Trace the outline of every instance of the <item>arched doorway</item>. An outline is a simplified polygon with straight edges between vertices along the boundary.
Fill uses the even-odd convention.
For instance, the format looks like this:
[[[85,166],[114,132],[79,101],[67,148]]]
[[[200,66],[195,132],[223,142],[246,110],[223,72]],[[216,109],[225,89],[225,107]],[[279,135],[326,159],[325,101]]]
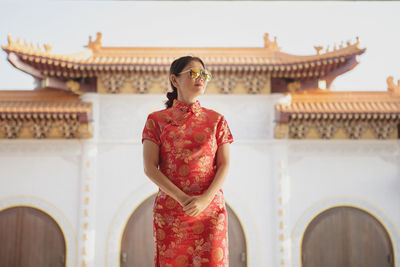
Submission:
[[[66,253],[64,237],[61,230],[56,222],[49,216],[43,212],[37,209],[29,207],[12,207],[4,210],[0,212],[0,266],[9,267],[58,267],[65,266],[65,257]]]
[[[343,206],[329,209],[313,219],[305,231],[302,243],[302,267],[334,267],[338,266],[345,267],[394,267],[393,250],[392,244],[388,234],[379,221],[374,217],[365,211],[352,207]]]
[[[122,267],[137,266],[150,266],[154,265],[154,251],[152,234],[152,208],[156,195],[156,193],[143,202],[134,212],[126,225],[121,242],[121,251],[120,266]],[[246,247],[244,232],[242,228],[239,220],[227,203],[226,205],[228,216],[229,253],[230,267],[242,267],[247,266]]]

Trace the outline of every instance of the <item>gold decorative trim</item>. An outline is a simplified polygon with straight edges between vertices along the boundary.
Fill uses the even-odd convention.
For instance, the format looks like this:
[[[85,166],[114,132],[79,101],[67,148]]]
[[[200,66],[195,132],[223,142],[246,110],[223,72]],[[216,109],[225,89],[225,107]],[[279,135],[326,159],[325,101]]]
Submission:
[[[113,94],[165,94],[170,91],[170,84],[168,75],[162,74],[154,74],[145,72],[141,73],[127,75],[123,74],[106,74],[100,75],[97,84],[97,89],[98,93]],[[265,73],[251,73],[247,75],[243,75],[232,73],[225,73],[221,72],[214,75],[213,79],[207,86],[205,94],[268,94],[271,90],[270,76]]]
[[[400,124],[400,115],[392,116],[381,118],[380,117],[367,119],[359,119],[351,118],[347,119],[341,118],[336,118],[336,116],[330,116],[324,119],[311,119],[310,116],[301,116],[294,114],[289,118],[289,123],[282,123],[275,126],[275,138],[284,139],[282,138],[297,139],[397,139],[399,138],[397,130]]]
[[[34,118],[28,119],[10,117],[10,118],[3,116],[0,119],[0,138],[15,139],[19,138],[20,139],[28,138],[43,139],[63,138],[67,139],[76,138],[80,138],[84,139],[93,137],[93,131],[92,126],[88,123],[80,123],[77,118],[66,118],[67,116],[63,119],[52,119],[38,118],[38,116],[34,116]]]

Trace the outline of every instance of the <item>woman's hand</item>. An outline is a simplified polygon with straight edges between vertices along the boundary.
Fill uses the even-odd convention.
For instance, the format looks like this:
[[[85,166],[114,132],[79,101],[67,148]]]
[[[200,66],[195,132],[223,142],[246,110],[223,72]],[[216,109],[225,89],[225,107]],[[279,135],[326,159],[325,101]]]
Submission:
[[[191,196],[189,200],[185,202],[187,204],[183,206],[183,210],[185,211],[187,215],[195,217],[199,215],[210,203],[212,200],[212,198],[205,194],[197,196]]]
[[[181,206],[183,207],[190,203],[190,202],[192,199],[192,197],[183,192],[182,191],[182,195],[178,201]]]

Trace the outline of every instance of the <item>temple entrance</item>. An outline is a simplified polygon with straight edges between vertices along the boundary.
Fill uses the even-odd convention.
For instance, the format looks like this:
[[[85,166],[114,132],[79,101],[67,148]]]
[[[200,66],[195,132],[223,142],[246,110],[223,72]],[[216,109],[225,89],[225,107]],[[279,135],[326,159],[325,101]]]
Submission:
[[[6,209],[0,212],[0,266],[5,267],[58,267],[65,266],[65,257],[66,251],[65,246],[65,242],[63,234],[57,223],[49,216],[43,212],[34,208],[26,207],[16,207]]]
[[[152,208],[156,195],[156,193],[143,202],[134,212],[130,218],[125,228],[122,239],[121,248],[121,259],[120,257],[121,267],[138,266],[154,266],[154,251],[152,221]],[[242,267],[247,266],[246,247],[244,232],[238,219],[230,207],[226,204],[228,216],[229,253],[230,267]]]
[[[335,207],[324,212],[314,218],[307,228],[304,235],[302,245],[302,267],[335,267],[339,266],[344,267],[394,267],[393,250],[392,244],[388,234],[384,228],[378,220],[368,213],[356,208],[350,207]]]

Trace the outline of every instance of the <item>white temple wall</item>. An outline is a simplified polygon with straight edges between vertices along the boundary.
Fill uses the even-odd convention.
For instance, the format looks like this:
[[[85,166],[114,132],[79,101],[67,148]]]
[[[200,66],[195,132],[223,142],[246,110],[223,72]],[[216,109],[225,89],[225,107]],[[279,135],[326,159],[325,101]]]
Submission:
[[[64,145],[58,146],[60,141],[37,141],[15,140],[9,141],[5,140],[1,140],[0,160],[1,172],[0,178],[1,182],[0,191],[0,199],[11,198],[15,196],[38,198],[48,202],[61,210],[75,227],[78,213],[76,208],[78,204],[79,177],[80,149],[79,141],[63,141]],[[5,142],[13,143],[5,152]],[[65,145],[69,145],[68,151],[62,151]],[[52,147],[59,147],[59,151],[55,152]],[[58,155],[53,154],[58,152]]]

